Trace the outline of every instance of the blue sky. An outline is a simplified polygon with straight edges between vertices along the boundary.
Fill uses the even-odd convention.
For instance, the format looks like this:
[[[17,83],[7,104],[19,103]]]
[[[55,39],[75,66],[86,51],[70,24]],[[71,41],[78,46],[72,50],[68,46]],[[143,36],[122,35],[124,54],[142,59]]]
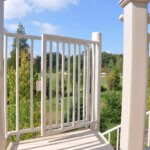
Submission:
[[[74,37],[87,39],[91,39],[91,32],[101,32],[103,35],[103,51],[115,53],[122,53],[123,45],[123,25],[121,21],[119,21],[118,17],[123,11],[118,4],[118,0],[59,0],[7,0],[5,3],[5,26],[9,32],[15,32],[18,22],[23,23],[26,28],[26,34],[42,35],[40,34],[45,33],[55,34]]]

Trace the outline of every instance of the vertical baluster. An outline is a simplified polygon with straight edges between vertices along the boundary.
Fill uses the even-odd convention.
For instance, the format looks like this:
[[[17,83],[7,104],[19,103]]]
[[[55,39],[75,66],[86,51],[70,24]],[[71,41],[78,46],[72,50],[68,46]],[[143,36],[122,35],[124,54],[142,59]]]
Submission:
[[[30,58],[30,128],[33,128],[33,51],[34,43],[33,39],[31,39],[31,43]]]
[[[78,121],[80,121],[80,73],[81,61],[81,57],[80,53],[81,49],[81,47],[79,44],[79,48],[78,61]]]
[[[108,141],[110,144],[111,140],[111,132],[109,132],[108,137]]]
[[[150,145],[150,112],[148,115],[148,148]]]
[[[5,120],[5,136],[7,133],[8,129],[7,114],[7,57],[8,43],[8,38],[6,35],[4,38],[4,103],[5,107],[4,105]]]
[[[86,116],[85,111],[86,111],[85,107],[86,103],[86,71],[87,73],[86,65],[87,67],[86,61],[87,63],[86,55],[87,51],[86,53],[86,45],[84,45],[84,62],[83,75],[83,119],[85,122]]]
[[[42,43],[41,48],[42,46],[41,52],[42,50],[41,61],[41,136],[45,136],[46,120],[46,52],[47,50],[46,39],[44,35],[42,35]]]
[[[89,121],[89,104],[90,98],[89,100],[90,94],[90,47],[88,44],[87,49],[87,69],[86,67],[87,71],[87,73],[86,84],[87,82],[86,87],[86,120]]]
[[[68,79],[67,92],[67,98],[68,96],[67,103],[67,123],[69,123],[70,113],[70,44],[68,44]]]
[[[92,122],[94,122],[95,118],[94,116],[95,112],[95,108],[94,110],[95,104],[95,45],[93,42],[92,47]]]
[[[61,129],[65,128],[64,127],[64,66],[65,52],[65,43],[63,43],[62,57],[62,94],[61,107]]]
[[[6,145],[5,132],[5,123],[4,119],[5,121],[4,115],[5,113],[4,110],[5,112],[4,107],[4,77],[3,73],[4,75],[4,69],[3,56],[3,52],[4,48],[3,50],[4,34],[4,1],[2,0],[0,0],[0,148],[1,150],[5,150]]]
[[[59,97],[59,42],[57,42],[56,49],[57,47],[56,54],[56,127],[58,127],[58,111]]]
[[[50,46],[49,61],[49,128],[51,131],[52,125],[52,50],[53,48],[52,41],[50,41]]]
[[[76,95],[76,44],[74,44],[74,50],[73,63],[73,127],[75,124],[75,109]]]
[[[119,136],[120,132],[120,128],[118,128],[117,131],[117,139],[116,146],[116,150],[119,150],[119,142],[120,134]]]
[[[19,141],[19,135],[20,137],[19,132],[19,38],[17,38],[16,41],[16,131],[18,132],[17,135],[17,141]]]

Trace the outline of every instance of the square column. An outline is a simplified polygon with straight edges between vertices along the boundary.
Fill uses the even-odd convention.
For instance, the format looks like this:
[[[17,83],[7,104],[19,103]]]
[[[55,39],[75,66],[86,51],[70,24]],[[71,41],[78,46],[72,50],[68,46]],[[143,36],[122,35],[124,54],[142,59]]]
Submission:
[[[147,25],[147,0],[122,0],[120,4],[124,7],[124,52],[123,75],[123,85],[122,108],[122,114],[121,133],[121,137],[120,150],[144,150],[144,136],[145,122],[146,108],[145,110],[146,102],[147,80],[148,59],[148,55],[147,30],[148,32]]]

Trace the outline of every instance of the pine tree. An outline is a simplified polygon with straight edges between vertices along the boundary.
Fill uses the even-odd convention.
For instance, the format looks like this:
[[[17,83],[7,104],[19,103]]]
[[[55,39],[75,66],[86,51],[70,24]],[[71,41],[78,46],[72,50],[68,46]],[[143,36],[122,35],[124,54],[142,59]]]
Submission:
[[[120,76],[120,72],[118,68],[117,67],[113,67],[115,68],[112,68],[112,70],[108,75],[106,79],[107,83],[107,87],[110,91],[113,90],[115,91],[120,90],[121,87],[120,86],[121,79]]]
[[[10,56],[11,56],[9,60],[8,61],[8,67],[12,67],[15,68],[16,58],[16,38],[14,38],[12,46],[12,50]],[[19,56],[22,50],[23,51],[28,52],[29,46],[27,42],[27,39],[25,38],[21,38],[23,39],[19,39]],[[19,23],[18,26],[16,33],[19,34],[25,34],[25,26],[24,28],[23,24]]]
[[[19,40],[19,82],[19,110],[20,128],[22,128],[29,127],[29,109],[30,83],[30,59],[29,46],[26,39],[23,38]],[[15,118],[16,100],[16,91],[15,93],[16,87],[16,78],[15,80],[16,74],[16,65],[15,67],[16,59],[16,40],[15,38],[12,46],[12,50],[10,59],[8,61],[9,64],[8,69],[8,111],[8,128],[11,130],[15,130]],[[16,33],[21,34],[25,34],[25,30],[24,26],[20,23],[19,22],[18,28]]]

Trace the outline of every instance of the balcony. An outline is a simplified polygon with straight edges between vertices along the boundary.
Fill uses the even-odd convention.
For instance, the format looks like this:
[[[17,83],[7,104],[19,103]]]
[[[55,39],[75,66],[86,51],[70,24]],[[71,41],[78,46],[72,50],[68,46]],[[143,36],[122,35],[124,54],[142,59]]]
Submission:
[[[52,35],[32,36],[34,35],[25,35],[10,33],[4,33],[4,40],[5,45],[4,54],[4,87],[5,109],[5,123],[6,121],[5,132],[6,138],[15,137],[15,142],[9,144],[8,149],[20,150],[29,149],[53,149],[57,150],[64,149],[89,149],[94,150],[98,149],[103,150],[120,150],[120,138],[121,124],[103,133],[99,132],[99,107],[98,107],[100,101],[99,96],[96,91],[100,90],[100,61],[101,37],[100,33],[93,33],[93,41]],[[30,74],[29,86],[30,84],[29,95],[30,99],[29,102],[29,122],[29,128],[20,128],[21,122],[19,113],[23,113],[19,108],[20,82],[19,64],[21,59],[19,53],[20,49],[19,47],[21,39],[27,39],[30,43],[29,49],[30,63],[29,70]],[[7,88],[8,72],[8,43],[10,38],[16,39],[16,47],[15,78],[16,82],[15,97],[15,113],[16,119],[15,126],[16,124],[15,130],[8,130],[8,123],[8,92]],[[35,81],[33,76],[34,68],[34,48],[37,40],[41,45],[41,74],[40,76],[41,80]],[[41,126],[34,126],[34,95],[35,87],[37,92],[41,94],[40,101],[40,118],[38,124]],[[145,145],[150,146],[150,112],[147,112],[148,122],[148,129]],[[30,136],[31,140],[21,140],[22,136],[26,134],[36,134],[36,136]],[[55,84],[56,86],[56,94],[53,99],[52,89]],[[115,144],[111,145],[113,133],[116,135]],[[56,62],[56,71],[53,71],[53,62]],[[57,77],[54,85],[53,83],[53,76]],[[52,54],[56,54],[55,61]],[[66,89],[67,93],[66,98],[64,95]],[[83,83],[81,83],[81,77],[83,77]],[[55,107],[55,111],[53,111],[52,107]],[[74,68],[71,70],[71,65]],[[96,71],[98,67],[99,71]]]
[[[59,149],[107,149],[113,149],[112,147],[103,135],[99,131],[99,127],[100,83],[100,75],[101,33],[92,33],[93,40],[86,40],[45,34],[41,36],[26,35],[10,33],[4,33],[4,88],[5,110],[5,135],[7,139],[12,138],[16,141],[10,144],[9,145],[10,149],[47,149],[51,148],[56,150]],[[15,43],[16,47],[15,52],[15,74],[11,76],[15,82],[15,111],[11,110],[15,113],[15,130],[11,129],[12,122],[7,118],[10,118],[9,111],[11,105],[8,96],[9,91],[8,86],[9,82],[8,69],[8,44],[11,39],[15,39]],[[28,107],[22,107],[21,84],[23,78],[21,78],[26,71],[26,69],[29,69],[29,88],[28,92],[29,98],[29,103]],[[34,63],[35,42],[39,42],[41,46],[41,70],[39,74],[41,80],[35,80],[33,75],[35,62]],[[22,61],[21,42],[24,39],[30,41],[29,48],[26,52],[29,57],[29,67],[26,67],[21,77],[21,73]],[[37,107],[40,115],[39,120],[34,123],[35,118],[34,114],[35,108],[35,91],[40,95],[39,104]],[[24,121],[23,121],[19,115],[23,113],[23,109],[28,112],[26,117],[30,119],[25,124],[29,124],[29,128],[22,127]],[[22,137],[26,134],[33,140],[30,140],[21,141]],[[54,97],[52,93],[54,86],[56,92]],[[53,63],[56,62],[56,69],[53,68]],[[28,83],[27,78],[26,78],[24,83]],[[40,105],[40,109],[38,109]]]
[[[58,150],[67,149],[116,150],[141,150],[150,146],[150,112],[145,113],[147,85],[147,76],[148,64],[147,57],[149,56],[147,52],[149,40],[149,36],[147,26],[149,19],[147,5],[149,0],[122,0],[120,4],[124,9],[124,15],[121,17],[124,22],[124,58],[122,110],[122,124],[115,127],[103,133],[99,132],[100,126],[100,95],[101,61],[102,39],[101,34],[96,32],[92,34],[92,40],[79,39],[75,38],[52,35],[44,34],[41,36],[18,34],[4,32],[4,1],[0,0],[0,88],[0,146],[2,150],[8,149],[16,150],[39,149],[51,149]],[[13,70],[8,77],[9,42],[14,39],[15,62]],[[20,71],[20,66],[26,64],[21,60],[22,54],[20,52],[21,44],[20,40],[25,40],[29,41],[28,45],[23,54],[28,54],[23,57],[28,60],[28,67],[24,67],[24,71]],[[34,67],[35,47],[40,50],[40,71],[36,77],[34,75]],[[9,79],[12,79],[15,84],[12,88],[13,92],[10,94],[8,89]],[[20,89],[27,85],[27,90],[22,90],[25,96],[22,99]],[[21,119],[22,111],[26,115],[25,119]],[[13,112],[13,120],[10,119],[10,112]],[[24,85],[20,86],[22,81],[22,77],[24,77]],[[112,135],[115,135],[115,139],[112,144]],[[35,94],[38,98],[37,104],[35,98]],[[12,106],[9,98],[14,102]],[[35,110],[38,115],[33,114]],[[144,130],[147,135],[144,137]],[[29,102],[25,106],[24,102]],[[52,63],[56,64],[55,68]],[[145,117],[146,118],[146,125],[145,126]],[[28,138],[24,138],[25,134]],[[12,144],[8,142],[13,141]],[[26,74],[27,69],[28,73]]]

